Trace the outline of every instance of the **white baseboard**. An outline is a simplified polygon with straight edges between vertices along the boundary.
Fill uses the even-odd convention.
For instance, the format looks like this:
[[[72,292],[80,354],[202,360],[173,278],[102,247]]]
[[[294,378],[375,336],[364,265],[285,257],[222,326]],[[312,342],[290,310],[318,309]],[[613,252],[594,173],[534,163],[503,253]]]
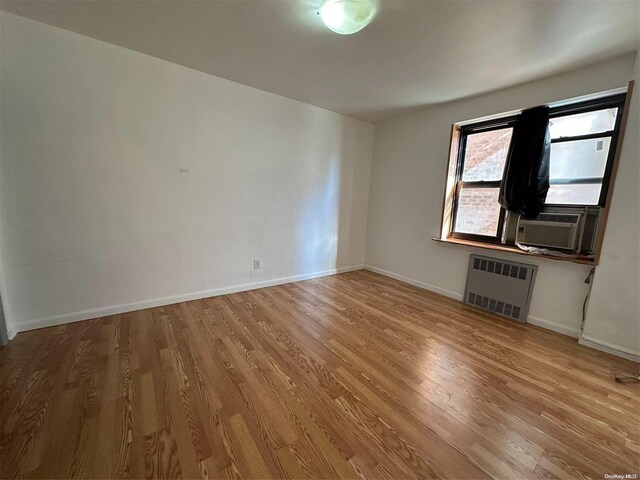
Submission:
[[[364,268],[371,271],[430,291],[461,301],[463,300],[463,294],[443,289],[439,287],[411,278],[369,265],[365,265]],[[573,337],[578,338],[580,329],[569,327],[543,318],[528,316],[528,323],[559,333]]]
[[[9,332],[9,340],[18,332],[25,331],[69,323],[123,313],[205,298],[251,290],[315,278],[362,269],[364,264],[340,268],[311,273],[279,278],[258,282],[221,288],[217,289],[171,296],[112,306],[34,319],[22,322],[18,325],[14,325],[13,334]]]
[[[440,288],[434,285],[423,282],[413,278],[398,274],[376,267],[369,265],[365,265],[364,269],[410,284],[457,300],[462,301],[463,299],[463,295],[455,292]]]
[[[369,265],[355,265],[324,271],[279,278],[258,282],[204,291],[158,298],[137,302],[35,319],[20,323],[17,327],[12,324],[7,324],[7,331],[9,340],[13,339],[18,332],[53,326],[112,315],[194,300],[273,286],[315,278],[364,269],[440,294],[457,300],[462,301],[463,295],[408,277]],[[594,339],[583,335],[579,340],[580,344],[635,361],[640,363],[640,353],[632,351],[623,347]],[[528,323],[563,334],[577,338],[579,334],[578,330],[542,318],[529,316]]]
[[[579,344],[612,354],[618,356],[640,363],[640,352],[636,352],[624,347],[606,342],[582,335],[579,339]]]
[[[579,339],[580,344],[631,360],[640,363],[640,353],[632,351],[623,347],[604,342],[585,336],[580,337],[579,329],[560,324],[543,318],[532,316],[528,316],[527,323],[541,327],[552,331]],[[365,265],[364,269],[410,284],[461,301],[463,300],[463,295],[452,291],[446,290],[424,282],[369,265]]]
[[[547,319],[542,318],[533,316],[529,316],[527,319],[527,323],[534,325],[565,335],[575,338],[579,338],[579,328],[570,327],[565,325],[560,324]]]

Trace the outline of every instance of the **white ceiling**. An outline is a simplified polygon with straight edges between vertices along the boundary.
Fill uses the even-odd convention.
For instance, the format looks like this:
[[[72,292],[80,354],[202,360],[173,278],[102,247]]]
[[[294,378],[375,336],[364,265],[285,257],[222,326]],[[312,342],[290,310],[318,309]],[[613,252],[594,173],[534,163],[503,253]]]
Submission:
[[[316,12],[320,0],[172,0],[168,1],[132,0],[1,0],[0,7],[4,10],[251,86],[372,122],[408,109],[487,92],[558,73],[639,49],[639,0],[379,0],[379,11],[371,26],[352,36],[336,35],[322,26]]]

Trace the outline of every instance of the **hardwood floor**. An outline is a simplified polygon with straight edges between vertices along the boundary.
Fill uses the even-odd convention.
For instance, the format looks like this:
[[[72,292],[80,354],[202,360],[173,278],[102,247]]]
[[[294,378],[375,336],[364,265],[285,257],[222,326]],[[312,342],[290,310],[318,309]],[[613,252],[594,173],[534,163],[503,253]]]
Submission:
[[[637,384],[620,385],[613,380],[614,373],[639,373],[637,364],[581,346],[573,339],[533,327],[495,318],[446,298],[367,271],[359,271],[319,279],[195,301],[22,333],[1,351],[0,402],[0,472],[2,477],[75,478],[446,478],[469,479],[500,478],[604,478],[605,474],[639,474],[640,391]]]

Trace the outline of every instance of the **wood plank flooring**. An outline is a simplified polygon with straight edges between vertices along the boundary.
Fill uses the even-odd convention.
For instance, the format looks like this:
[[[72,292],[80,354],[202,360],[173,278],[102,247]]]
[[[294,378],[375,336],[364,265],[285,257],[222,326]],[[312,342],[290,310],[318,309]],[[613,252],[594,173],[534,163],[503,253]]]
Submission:
[[[572,338],[493,317],[446,298],[367,271],[339,275],[102,318],[18,334],[0,353],[0,477],[7,478],[336,478],[368,479],[603,478],[605,474],[640,474],[640,392],[637,384],[620,385],[613,380],[614,373],[639,374],[637,364],[580,346]]]

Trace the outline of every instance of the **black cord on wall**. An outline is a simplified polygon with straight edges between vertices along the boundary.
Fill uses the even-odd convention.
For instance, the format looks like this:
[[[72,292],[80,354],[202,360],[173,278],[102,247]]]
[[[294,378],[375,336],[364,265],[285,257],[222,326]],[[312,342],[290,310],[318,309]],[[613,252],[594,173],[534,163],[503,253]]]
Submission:
[[[586,308],[590,295],[591,291],[591,287],[593,276],[595,272],[595,267],[590,269],[590,271],[587,277],[585,278],[584,283],[589,285],[589,290],[586,296],[583,304],[582,313],[582,321],[580,331],[580,337],[582,335],[584,328],[586,317]],[[616,382],[621,383],[627,383],[640,382],[640,375],[636,376],[632,375],[615,375]]]
[[[586,318],[586,309],[589,298],[590,297],[592,280],[595,272],[595,267],[592,267],[587,277],[585,278],[584,283],[589,285],[589,289],[587,294],[583,303],[582,314],[582,318],[580,330],[580,336],[582,336],[584,329]]]

